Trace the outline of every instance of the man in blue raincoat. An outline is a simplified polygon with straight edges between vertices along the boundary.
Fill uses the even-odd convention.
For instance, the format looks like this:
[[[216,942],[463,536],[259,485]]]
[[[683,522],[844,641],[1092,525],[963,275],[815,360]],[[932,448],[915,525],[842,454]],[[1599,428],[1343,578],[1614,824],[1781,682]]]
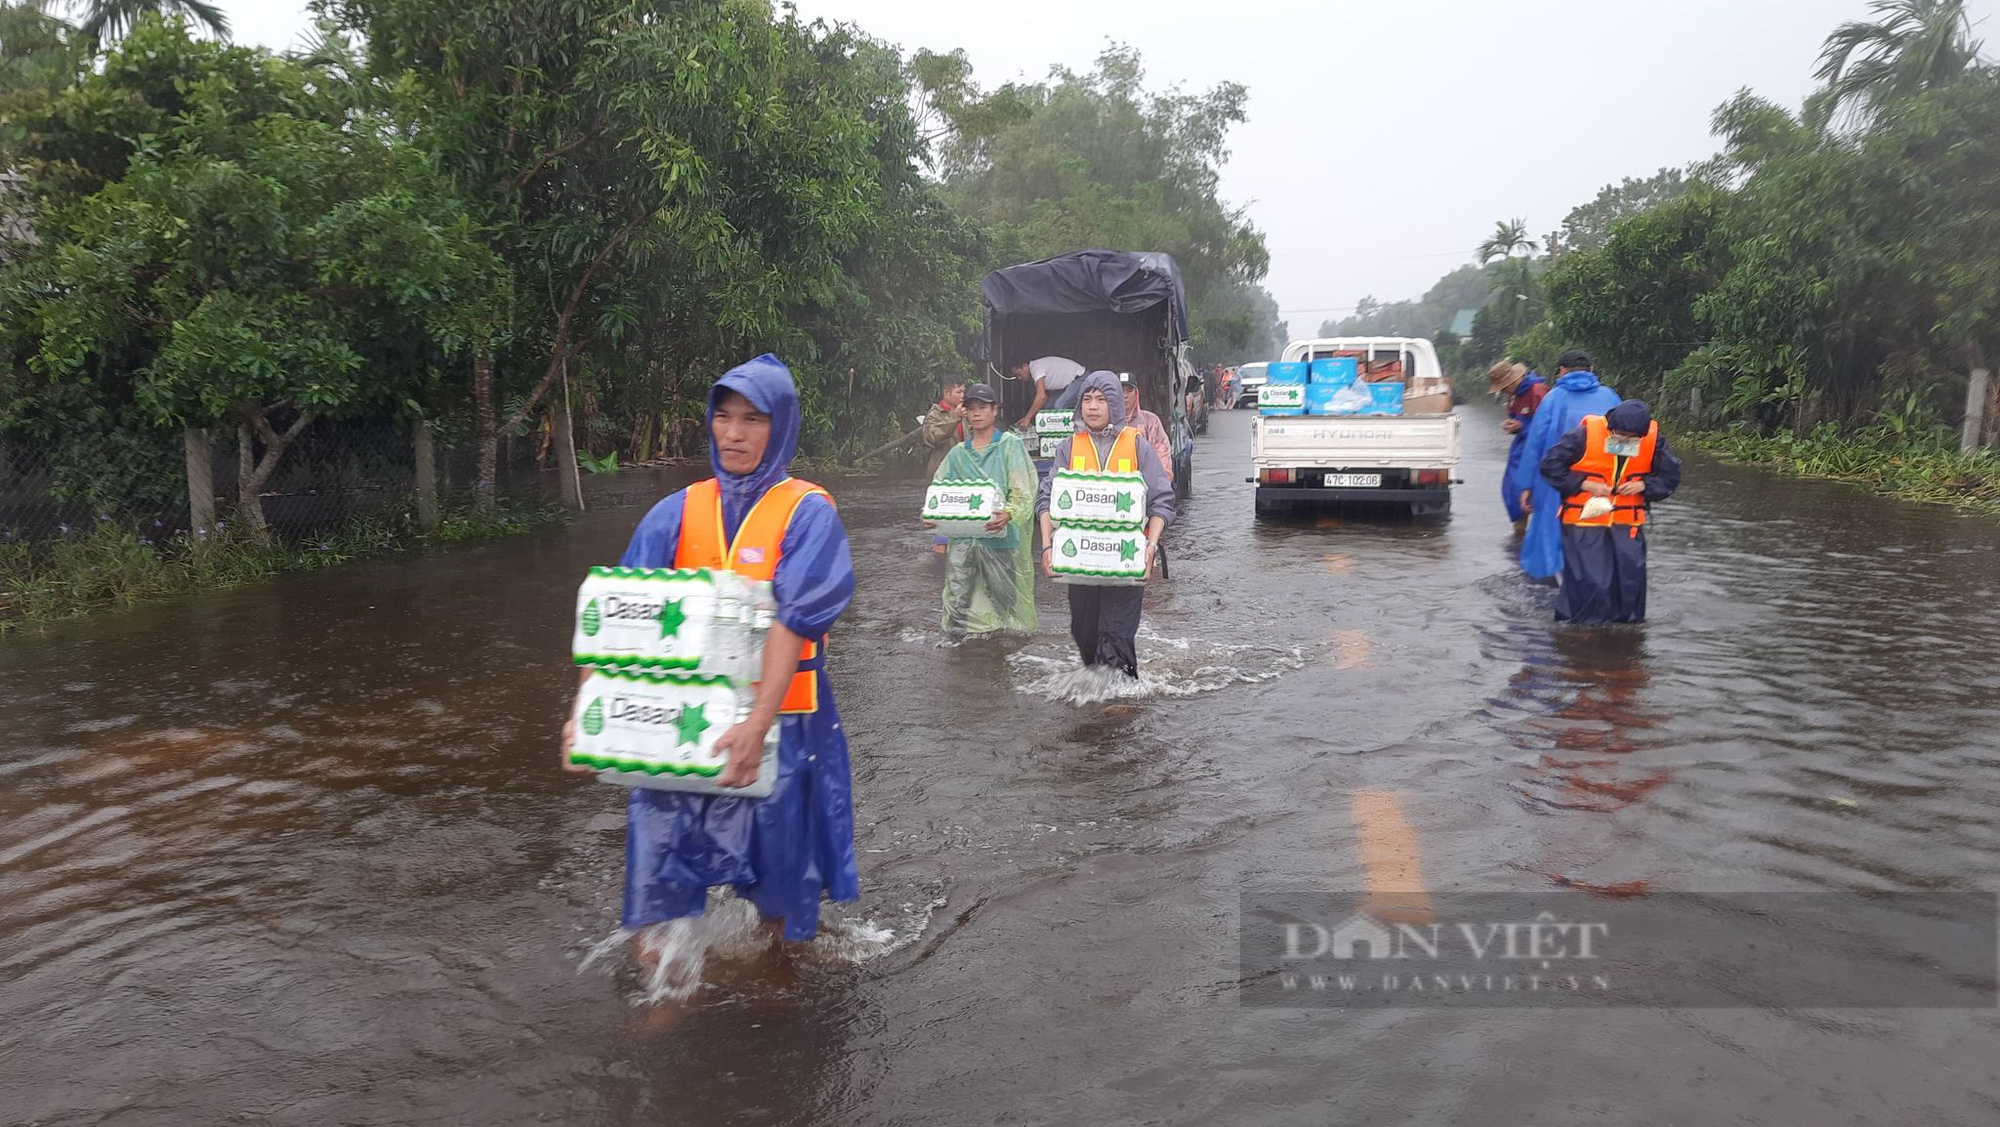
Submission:
[[[1585,417],[1604,414],[1622,400],[1616,391],[1601,384],[1593,371],[1589,354],[1574,349],[1559,357],[1555,385],[1543,396],[1527,432],[1510,484],[1528,511],[1528,524],[1519,552],[1520,568],[1533,579],[1544,580],[1555,577],[1562,570],[1561,496],[1540,474],[1541,462],[1558,439],[1580,425]]]
[[[829,494],[788,474],[802,425],[797,392],[788,368],[768,353],[729,370],[709,395],[710,459],[716,475],[665,498],[642,519],[620,563],[625,567],[724,566],[773,583],[777,614],[765,640],[764,665],[751,716],[725,734],[716,748],[728,757],[721,785],[746,786],[755,781],[768,729],[775,723],[780,732],[776,787],[768,798],[748,799],[632,788],[628,800],[627,857],[623,921],[628,930],[702,913],[709,887],[730,886],[791,942],[814,938],[823,894],[839,902],[858,899],[848,746],[824,667],[824,638],[850,601],[855,584],[847,536]]]

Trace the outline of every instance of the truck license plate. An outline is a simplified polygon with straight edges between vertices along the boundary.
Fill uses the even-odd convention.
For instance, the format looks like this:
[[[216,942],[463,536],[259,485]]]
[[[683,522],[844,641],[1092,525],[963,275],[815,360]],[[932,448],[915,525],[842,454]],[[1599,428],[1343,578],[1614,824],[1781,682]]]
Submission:
[[[1381,474],[1329,474],[1324,476],[1323,483],[1325,487],[1333,488],[1350,487],[1362,487],[1371,488],[1380,487],[1382,479]]]

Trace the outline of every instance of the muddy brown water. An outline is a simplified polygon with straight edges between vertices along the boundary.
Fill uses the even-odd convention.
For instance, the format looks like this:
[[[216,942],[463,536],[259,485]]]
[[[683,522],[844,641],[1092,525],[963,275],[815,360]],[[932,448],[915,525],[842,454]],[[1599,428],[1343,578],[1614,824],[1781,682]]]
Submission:
[[[1255,883],[1366,884],[1355,794],[1392,794],[1410,828],[1427,892],[1537,890],[1576,899],[1741,888],[1848,895],[1995,889],[2000,850],[2000,528],[1987,521],[1697,460],[1654,531],[1653,621],[1635,633],[1566,635],[1549,622],[1549,594],[1518,579],[1494,483],[1503,449],[1494,413],[1473,407],[1456,513],[1444,524],[1336,518],[1259,526],[1244,481],[1249,414],[1218,414],[1197,455],[1196,495],[1168,537],[1174,576],[1148,595],[1142,650],[1151,696],[1091,705],[1049,699],[1069,660],[1059,590],[1042,586],[1043,635],[1027,645],[937,649],[938,577],[911,522],[912,482],[833,481],[860,568],[860,590],[831,647],[831,675],[853,740],[864,901],[830,908],[827,949],[789,963],[716,958],[688,1004],[641,1006],[625,959],[578,971],[583,951],[615,928],[622,846],[619,791],[557,772],[552,744],[573,683],[563,652],[573,586],[585,565],[614,559],[646,503],[682,482],[666,473],[594,481],[594,511],[560,533],[413,558],[397,557],[115,615],[0,645],[0,1121],[39,1124],[1747,1123],[2000,1123],[2000,1019],[1994,1010],[1245,1008],[1236,995],[1238,896]]]

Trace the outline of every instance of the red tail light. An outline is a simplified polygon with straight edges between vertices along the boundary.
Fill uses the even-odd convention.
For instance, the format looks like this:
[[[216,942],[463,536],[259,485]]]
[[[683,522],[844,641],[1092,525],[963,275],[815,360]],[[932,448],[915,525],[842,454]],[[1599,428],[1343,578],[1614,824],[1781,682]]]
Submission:
[[[1423,486],[1439,486],[1447,484],[1447,471],[1443,470],[1433,469],[1431,470],[1417,470],[1415,475],[1416,484]]]
[[[1265,484],[1290,484],[1294,479],[1294,470],[1288,468],[1284,469],[1266,469],[1259,472],[1260,481]]]

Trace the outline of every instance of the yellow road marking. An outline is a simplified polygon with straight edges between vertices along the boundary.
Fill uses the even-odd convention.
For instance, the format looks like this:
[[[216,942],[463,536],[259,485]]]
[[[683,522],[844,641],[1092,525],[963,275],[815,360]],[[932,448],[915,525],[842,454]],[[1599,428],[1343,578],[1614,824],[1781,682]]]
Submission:
[[[1433,922],[1436,914],[1423,880],[1420,848],[1395,791],[1356,791],[1353,796],[1353,817],[1360,843],[1367,897],[1361,911],[1381,922],[1419,924]]]

